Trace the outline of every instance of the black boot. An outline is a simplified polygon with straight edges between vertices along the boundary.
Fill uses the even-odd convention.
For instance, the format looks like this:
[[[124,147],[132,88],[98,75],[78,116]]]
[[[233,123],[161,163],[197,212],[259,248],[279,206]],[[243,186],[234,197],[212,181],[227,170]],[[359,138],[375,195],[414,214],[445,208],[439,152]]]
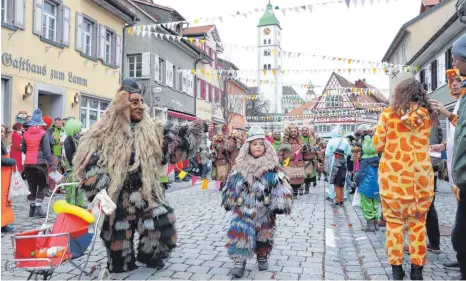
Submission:
[[[422,276],[423,266],[419,266],[417,265],[411,264],[411,268],[410,277],[411,280],[423,280],[423,274]]]
[[[403,280],[405,273],[403,269],[402,265],[392,265],[392,270],[393,280]]]
[[[259,256],[258,254],[257,259],[258,263],[258,267],[259,271],[269,270],[268,269],[268,265],[267,256]]]
[[[235,261],[234,267],[231,271],[231,273],[234,277],[239,278],[240,278],[243,276],[245,271],[246,261],[237,261],[239,260]]]
[[[305,194],[309,194],[310,184],[306,184],[305,187]]]
[[[35,208],[35,203],[34,203],[30,204],[30,206],[29,217],[33,217]]]
[[[34,210],[33,217],[41,218],[45,218],[46,216],[46,215],[43,211],[41,207],[42,206],[35,206]]]

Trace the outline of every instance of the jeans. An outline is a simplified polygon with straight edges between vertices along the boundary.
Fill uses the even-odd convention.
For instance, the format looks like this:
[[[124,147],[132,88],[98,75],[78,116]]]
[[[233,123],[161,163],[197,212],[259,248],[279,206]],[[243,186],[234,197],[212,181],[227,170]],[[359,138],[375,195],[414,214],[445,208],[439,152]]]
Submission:
[[[434,248],[438,248],[440,245],[440,233],[439,229],[438,216],[434,205],[435,199],[435,195],[434,198],[430,207],[427,214],[426,223],[427,237],[428,235],[430,245]],[[434,176],[434,190],[438,189],[437,188],[437,180],[438,176]],[[434,167],[434,173],[437,169],[438,172],[438,168]]]

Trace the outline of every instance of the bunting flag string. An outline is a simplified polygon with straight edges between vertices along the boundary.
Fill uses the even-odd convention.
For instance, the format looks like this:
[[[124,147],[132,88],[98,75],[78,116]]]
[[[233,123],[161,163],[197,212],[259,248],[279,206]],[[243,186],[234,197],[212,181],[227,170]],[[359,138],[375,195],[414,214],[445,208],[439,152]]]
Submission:
[[[182,180],[188,175],[192,176],[191,177],[191,183],[193,187],[197,182],[199,179],[199,177],[190,173],[186,172],[185,170],[181,170],[178,175],[177,177],[181,179]],[[208,185],[209,181],[208,179],[202,179],[201,185],[201,189],[204,190],[208,189]],[[175,165],[171,164],[169,164],[167,172],[167,176],[168,176],[174,171]],[[219,191],[220,191],[219,186],[220,188],[221,181],[215,181],[216,183],[216,190]]]
[[[370,74],[381,74],[386,75],[396,72],[416,73],[420,70],[418,66],[414,67],[408,66],[399,68],[396,67],[390,68],[385,67],[383,68],[372,67],[368,68],[333,68],[311,69],[295,69],[269,70],[265,69],[247,70],[224,70],[220,69],[214,70],[212,69],[208,71],[204,70],[199,71],[192,69],[179,69],[178,71],[181,73],[198,73],[198,75],[200,71],[203,75],[212,75],[216,76],[220,75],[231,74],[235,79],[250,80],[257,80],[256,78],[242,77],[238,77],[241,76],[256,75],[259,73],[264,77],[270,76],[271,79],[274,76],[273,71],[277,72],[283,75],[294,74],[300,75],[309,74],[332,73],[332,72],[339,73],[356,74],[356,73],[365,75]],[[259,79],[262,80],[268,80],[266,79]]]
[[[184,36],[180,36],[171,34],[155,32],[156,28],[160,26],[164,26],[167,24],[161,23],[163,24],[139,25],[131,26],[128,30],[128,34],[145,37],[164,40],[180,41],[183,40],[188,41],[192,44],[196,45],[202,49],[204,44],[208,42],[213,45],[217,46],[218,45],[224,47],[226,50],[231,49],[241,49],[248,52],[253,52],[262,51],[262,49],[256,46],[233,44],[223,43],[219,41],[215,41],[210,39],[197,38]],[[368,64],[372,66],[387,68],[391,69],[396,68],[398,69],[408,67],[409,65],[396,64],[366,60],[342,57],[310,53],[286,51],[279,51],[278,55],[284,58],[295,59],[300,59],[305,56],[334,62],[340,62],[344,64]],[[271,53],[275,55],[277,52],[274,48]],[[175,22],[172,24],[179,23],[181,22]]]
[[[212,24],[217,22],[222,23],[225,19],[229,18],[233,19],[244,18],[249,18],[258,13],[263,13],[267,10],[264,8],[256,8],[251,10],[243,11],[236,11],[235,13],[227,14],[205,17],[196,17],[190,21],[181,21],[167,22],[163,24],[168,25],[179,23],[191,23],[195,25],[202,24]],[[310,4],[295,6],[283,7],[277,6],[273,6],[274,11],[281,11],[284,16],[298,14],[306,12],[311,13],[315,12],[315,9],[325,8],[334,5],[342,5],[344,2],[349,10],[350,6],[351,0],[326,0],[328,1],[314,2]],[[359,3],[362,8],[364,8],[365,0],[353,0],[354,6],[356,9]],[[371,5],[375,4],[379,4],[382,2],[388,3],[398,1],[396,0],[387,0],[383,1],[379,0],[378,1],[370,0]]]

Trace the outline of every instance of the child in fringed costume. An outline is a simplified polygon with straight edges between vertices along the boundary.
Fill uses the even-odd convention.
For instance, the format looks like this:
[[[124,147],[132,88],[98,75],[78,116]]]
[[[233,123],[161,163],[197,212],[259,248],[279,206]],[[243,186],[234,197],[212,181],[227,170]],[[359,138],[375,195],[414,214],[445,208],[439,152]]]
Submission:
[[[192,157],[198,149],[198,140],[202,139],[203,130],[202,124],[196,121],[179,125],[168,124],[164,126],[153,121],[148,114],[141,95],[143,91],[137,82],[131,79],[124,79],[119,91],[101,119],[91,126],[81,139],[73,161],[74,173],[80,183],[80,188],[85,191],[87,198],[91,203],[97,193],[104,188],[117,207],[116,211],[110,216],[106,216],[102,228],[101,237],[107,250],[107,265],[110,272],[122,272],[131,271],[137,268],[136,260],[152,268],[164,268],[164,260],[176,245],[177,237],[174,211],[165,200],[163,188],[160,184],[160,168],[169,162],[173,163]],[[136,230],[139,234],[138,254],[135,258],[134,237]]]
[[[247,259],[252,257],[256,252],[259,270],[268,270],[267,258],[272,250],[274,233],[276,228],[276,214],[290,214],[292,205],[292,191],[283,172],[278,165],[278,158],[270,142],[266,140],[263,130],[257,126],[253,126],[249,131],[247,140],[240,150],[236,166],[228,178],[225,189],[222,193],[222,206],[228,211],[233,209],[233,218],[227,234],[227,242],[228,254],[236,262],[231,274],[238,278],[243,276]]]
[[[378,231],[378,207],[380,203],[379,197],[378,174],[378,170],[380,157],[377,155],[370,136],[365,135],[362,147],[364,153],[362,157],[358,171],[354,174],[354,181],[358,189],[362,211],[367,224],[361,228],[364,231]]]
[[[302,127],[301,132],[301,139],[303,143],[303,150],[302,148],[303,153],[305,178],[305,194],[309,194],[309,190],[311,185],[316,188],[317,184],[317,177],[316,166],[317,150],[316,146],[315,133],[313,128]],[[301,188],[301,192],[303,191]]]

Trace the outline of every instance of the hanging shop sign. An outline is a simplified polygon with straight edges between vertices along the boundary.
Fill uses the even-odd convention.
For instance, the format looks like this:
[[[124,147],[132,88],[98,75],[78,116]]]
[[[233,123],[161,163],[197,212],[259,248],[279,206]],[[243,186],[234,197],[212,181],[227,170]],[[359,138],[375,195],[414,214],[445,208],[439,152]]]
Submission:
[[[2,53],[2,64],[7,67],[11,67],[18,70],[18,72],[22,72],[33,73],[37,75],[46,77],[48,76],[50,80],[54,80],[67,81],[70,83],[78,85],[87,87],[88,83],[87,79],[76,75],[72,71],[67,72],[54,69],[48,69],[46,65],[41,65],[33,63],[30,59],[24,58],[22,57],[18,58],[9,53]]]

